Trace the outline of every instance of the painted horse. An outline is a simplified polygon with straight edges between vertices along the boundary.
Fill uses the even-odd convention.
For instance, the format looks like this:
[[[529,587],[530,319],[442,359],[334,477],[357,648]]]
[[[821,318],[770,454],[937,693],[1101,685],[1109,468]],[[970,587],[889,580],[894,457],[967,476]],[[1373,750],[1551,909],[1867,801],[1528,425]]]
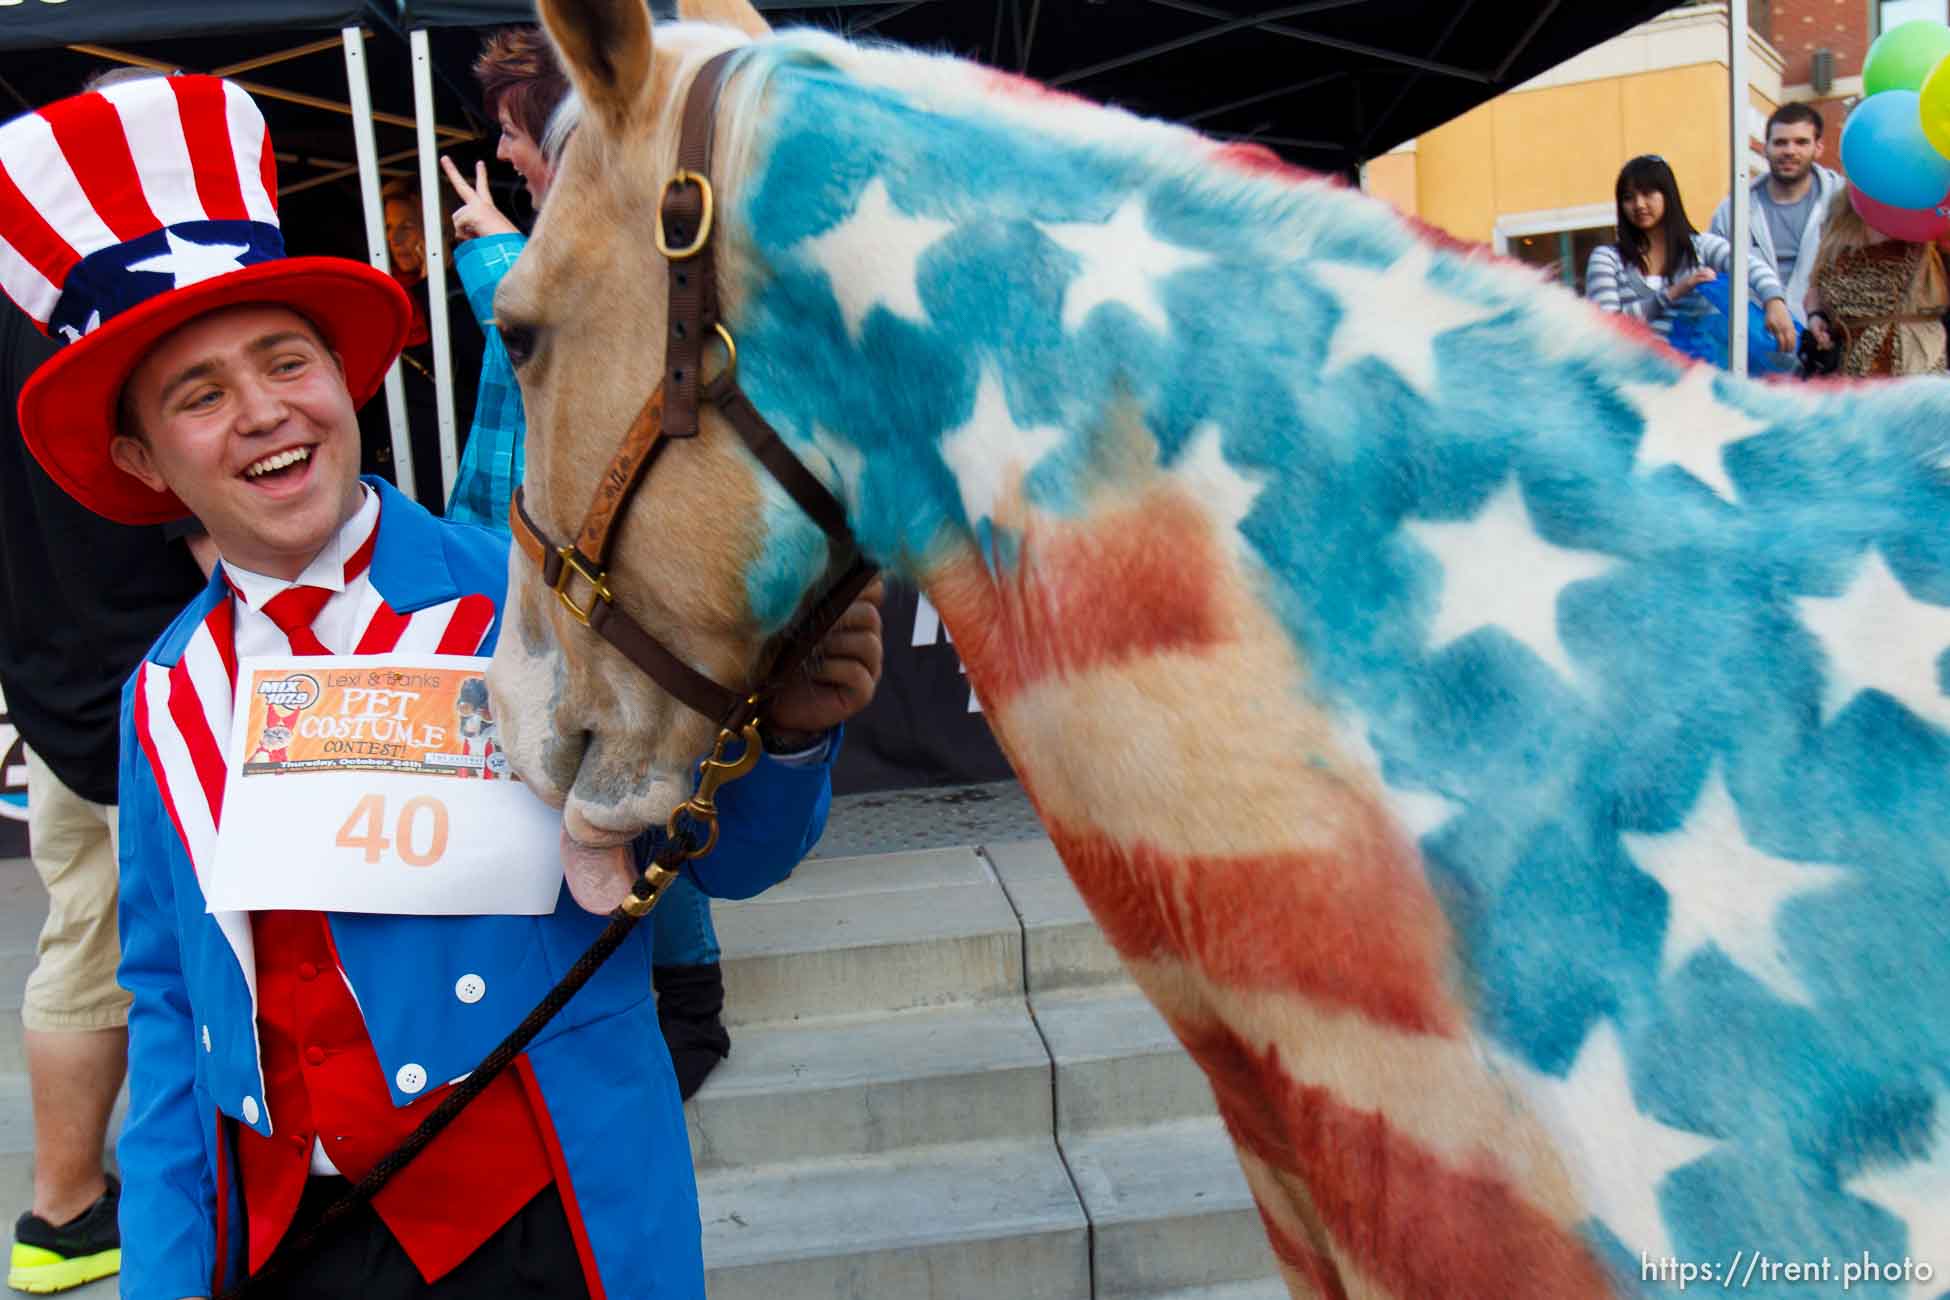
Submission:
[[[553,534],[573,536],[578,513],[663,367],[667,265],[651,240],[687,88],[706,58],[740,49],[717,109],[713,165],[723,312],[750,400],[839,500],[864,551],[939,607],[996,731],[1093,915],[1209,1078],[1294,1296],[1594,1299],[1670,1292],[1681,1279],[1797,1297],[1826,1269],[1828,1289],[1915,1300],[1950,1289],[1950,592],[1950,379],[1822,391],[1752,385],[1683,363],[1518,267],[1444,246],[1373,200],[1256,155],[948,58],[767,29],[742,0],[710,0],[654,32],[641,0],[541,0],[584,112],[534,240],[497,300],[528,403],[528,508]],[[828,540],[714,414],[662,458],[630,507],[609,572],[617,601],[690,665],[727,682],[747,678],[832,562]],[[520,555],[493,680],[507,753],[584,846],[612,845],[671,812],[713,730],[576,623]]]

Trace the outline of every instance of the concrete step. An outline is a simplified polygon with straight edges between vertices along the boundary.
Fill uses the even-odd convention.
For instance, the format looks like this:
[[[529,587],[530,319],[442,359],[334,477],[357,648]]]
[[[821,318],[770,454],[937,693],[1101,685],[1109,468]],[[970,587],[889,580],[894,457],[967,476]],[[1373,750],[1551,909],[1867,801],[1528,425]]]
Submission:
[[[986,846],[984,852],[1005,890],[1023,928],[1027,987],[1031,995],[1128,983],[1128,974],[1096,925],[1047,837]]]
[[[1214,1116],[1217,1110],[1206,1078],[1152,1005],[1128,985],[1032,996],[1032,1007],[1054,1063],[1058,1134],[1069,1135]]]
[[[1067,1173],[1050,1140],[948,1147],[862,1160],[808,1162],[707,1175],[700,1182],[708,1292],[713,1300],[839,1300],[886,1297],[905,1300],[1088,1300],[1091,1294],[1088,1226]]]
[[[1258,1214],[1223,1126],[1214,1118],[1085,1135],[1063,1135],[1059,1141],[1094,1231],[1094,1273],[1099,1299],[1153,1295],[1181,1289],[1274,1278],[1278,1275]]]
[[[1170,1290],[1123,1293],[1110,1293],[1099,1289],[1096,1300],[1291,1300],[1292,1294],[1278,1276],[1248,1281]]]
[[[1000,1000],[873,1017],[741,1026],[735,1032],[733,1050],[687,1107],[692,1151],[699,1172],[794,1160],[885,1154],[899,1149],[1000,1139],[1047,1137],[1052,1131],[1050,1067],[1043,1043],[1022,1001]]]
[[[714,916],[724,955],[727,1024],[738,1026],[979,1002],[1020,995],[1022,980],[1021,932],[1015,915],[987,863],[969,848],[830,860],[804,863],[791,881],[753,900],[716,906]]]

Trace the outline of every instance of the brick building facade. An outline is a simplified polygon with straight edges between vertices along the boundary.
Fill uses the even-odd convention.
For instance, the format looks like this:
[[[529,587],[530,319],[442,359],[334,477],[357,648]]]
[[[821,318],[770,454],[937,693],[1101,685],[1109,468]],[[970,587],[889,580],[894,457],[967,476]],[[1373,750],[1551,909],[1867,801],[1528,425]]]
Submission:
[[[1824,117],[1829,147],[1824,162],[1839,169],[1839,134],[1850,104],[1862,91],[1861,73],[1867,50],[1877,34],[1883,6],[1876,0],[1756,0],[1752,7],[1755,28],[1783,58],[1783,96],[1786,101],[1811,103]],[[1914,16],[1941,17],[1941,13],[1911,12],[1930,8],[1926,5],[1888,4],[1890,22]],[[1827,53],[1827,86],[1817,84],[1817,55]]]

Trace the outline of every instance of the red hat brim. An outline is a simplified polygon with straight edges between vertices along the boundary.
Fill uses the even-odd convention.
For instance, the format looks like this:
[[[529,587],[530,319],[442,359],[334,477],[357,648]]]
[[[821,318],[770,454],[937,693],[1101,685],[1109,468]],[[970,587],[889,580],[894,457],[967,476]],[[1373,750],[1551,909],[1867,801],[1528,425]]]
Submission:
[[[131,372],[167,335],[194,318],[232,306],[260,304],[290,308],[314,321],[343,362],[347,386],[356,408],[374,395],[405,342],[412,311],[406,294],[390,276],[366,264],[335,257],[299,257],[268,261],[162,294],[120,314],[59,352],[36,371],[22,391],[17,414],[25,443],[45,470],[74,499],[112,522],[135,525],[169,522],[191,513],[173,493],[154,491],[113,464],[109,445],[117,429],[119,396]]]

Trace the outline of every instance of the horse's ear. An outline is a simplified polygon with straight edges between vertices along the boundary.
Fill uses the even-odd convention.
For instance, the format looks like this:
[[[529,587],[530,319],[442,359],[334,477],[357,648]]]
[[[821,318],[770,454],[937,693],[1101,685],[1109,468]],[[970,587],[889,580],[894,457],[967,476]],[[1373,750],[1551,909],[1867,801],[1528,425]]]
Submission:
[[[749,0],[679,0],[678,13],[682,19],[702,22],[736,29],[756,39],[769,36],[771,27]]]
[[[538,12],[558,52],[564,69],[588,110],[614,127],[628,121],[651,94],[652,48],[651,18],[645,0],[538,0]]]

